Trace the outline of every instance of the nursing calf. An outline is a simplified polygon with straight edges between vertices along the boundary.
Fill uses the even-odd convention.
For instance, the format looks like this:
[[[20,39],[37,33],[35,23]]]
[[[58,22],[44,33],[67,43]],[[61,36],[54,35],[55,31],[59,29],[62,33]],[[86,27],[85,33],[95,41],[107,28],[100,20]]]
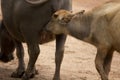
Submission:
[[[82,40],[91,44],[95,45],[97,49],[97,54],[95,60],[95,62],[96,68],[101,77],[102,80],[108,80],[108,75],[110,71],[111,63],[113,55],[113,53],[115,50],[119,52],[120,52],[120,3],[111,2],[107,2],[109,3],[106,3],[101,6],[96,8],[91,11],[87,12],[83,12],[85,11],[83,10],[79,12],[74,14],[68,11],[64,10],[60,10],[54,13],[51,20],[48,24],[46,28],[50,31],[54,33],[55,34],[59,34],[63,33],[65,34],[69,34],[74,37],[78,39]]]

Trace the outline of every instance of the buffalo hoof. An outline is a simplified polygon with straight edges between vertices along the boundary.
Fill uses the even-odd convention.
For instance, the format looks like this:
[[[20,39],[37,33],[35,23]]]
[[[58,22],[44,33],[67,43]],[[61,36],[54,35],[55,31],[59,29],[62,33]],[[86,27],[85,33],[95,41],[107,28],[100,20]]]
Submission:
[[[37,70],[33,70],[35,71],[32,73],[26,73],[26,71],[22,77],[22,80],[29,80],[30,78],[34,78],[36,74],[37,76],[38,72]]]
[[[16,78],[21,78],[23,76],[24,72],[25,71],[21,72],[16,72],[18,71],[14,72],[13,72],[11,76],[11,77]]]
[[[22,78],[22,80],[29,80],[31,78],[35,77],[35,74],[34,73],[30,74],[25,73]]]
[[[21,78],[25,72],[26,71],[16,71],[12,73],[11,76],[11,77],[16,78]]]

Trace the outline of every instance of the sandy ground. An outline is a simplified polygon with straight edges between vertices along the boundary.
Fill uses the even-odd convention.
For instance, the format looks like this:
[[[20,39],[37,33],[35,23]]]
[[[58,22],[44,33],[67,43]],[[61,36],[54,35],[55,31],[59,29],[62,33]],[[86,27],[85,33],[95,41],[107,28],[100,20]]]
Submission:
[[[68,36],[65,47],[65,50],[64,57],[61,69],[61,79],[64,80],[100,80],[100,77],[95,68],[94,60],[95,58],[96,52],[96,48],[93,46],[89,44],[76,39],[70,36]],[[39,74],[34,78],[30,80],[52,80],[54,74],[55,66],[54,60],[55,46],[55,41],[45,44],[40,46],[41,52],[41,53],[37,61],[36,66],[39,72]],[[15,59],[12,61],[6,64],[4,63],[0,63],[0,80],[21,80],[19,79],[15,79],[10,77],[11,73],[16,70],[17,64],[17,59],[15,55]],[[109,0],[73,0],[73,11],[75,12],[79,11],[83,9],[88,10],[92,9],[92,8],[101,4]],[[118,53],[116,52],[115,52],[112,63],[111,71],[109,76],[110,80],[120,80],[120,60],[119,62],[120,57]],[[27,51],[26,44],[24,44],[25,52],[25,61],[27,64],[28,60],[28,56]]]

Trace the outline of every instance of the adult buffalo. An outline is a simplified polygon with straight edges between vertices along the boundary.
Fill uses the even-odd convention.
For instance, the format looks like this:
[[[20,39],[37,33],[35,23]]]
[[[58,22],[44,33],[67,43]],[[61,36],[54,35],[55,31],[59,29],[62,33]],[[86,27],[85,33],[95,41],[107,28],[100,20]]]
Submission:
[[[3,20],[4,23],[6,28],[10,34],[15,40],[18,44],[18,46],[21,46],[20,42],[26,42],[28,47],[29,59],[28,65],[26,70],[23,76],[22,77],[23,80],[29,80],[29,78],[34,76],[36,72],[35,68],[35,64],[38,56],[40,52],[39,46],[40,42],[41,44],[49,41],[53,40],[54,36],[53,34],[45,32],[44,29],[46,25],[50,19],[52,14],[56,11],[60,9],[72,10],[71,9],[71,0],[1,0],[1,4]],[[62,34],[58,35],[55,35],[56,39],[56,48],[55,59],[56,67],[55,74],[53,79],[56,80],[60,80],[60,68],[63,57],[64,47],[65,42],[66,38],[66,35]],[[14,77],[21,77],[21,74],[22,76],[24,70],[24,66],[23,65],[21,69],[21,64],[22,66],[24,62],[22,56],[23,58],[23,51],[22,53],[23,48],[19,47],[19,49],[17,50],[21,51],[18,56],[19,56],[19,65],[17,69],[12,75]]]

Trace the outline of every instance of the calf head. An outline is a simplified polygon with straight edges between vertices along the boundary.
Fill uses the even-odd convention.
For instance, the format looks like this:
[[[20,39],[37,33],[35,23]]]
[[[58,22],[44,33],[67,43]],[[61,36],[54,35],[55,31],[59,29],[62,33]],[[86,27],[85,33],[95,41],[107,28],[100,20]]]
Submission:
[[[12,39],[12,38],[7,31],[4,26],[2,22],[0,25],[1,25],[0,28],[0,60],[3,62],[8,62],[12,60],[13,58],[13,52],[15,48],[15,45],[13,40]]]
[[[52,17],[52,18],[47,25],[46,29],[49,31],[50,31],[55,34],[68,34],[69,32],[67,28],[68,28],[70,21],[71,23],[72,18],[76,16],[77,15],[83,14],[84,10],[83,10],[79,12],[74,14],[70,11],[64,10],[60,10],[56,12],[55,12]]]

